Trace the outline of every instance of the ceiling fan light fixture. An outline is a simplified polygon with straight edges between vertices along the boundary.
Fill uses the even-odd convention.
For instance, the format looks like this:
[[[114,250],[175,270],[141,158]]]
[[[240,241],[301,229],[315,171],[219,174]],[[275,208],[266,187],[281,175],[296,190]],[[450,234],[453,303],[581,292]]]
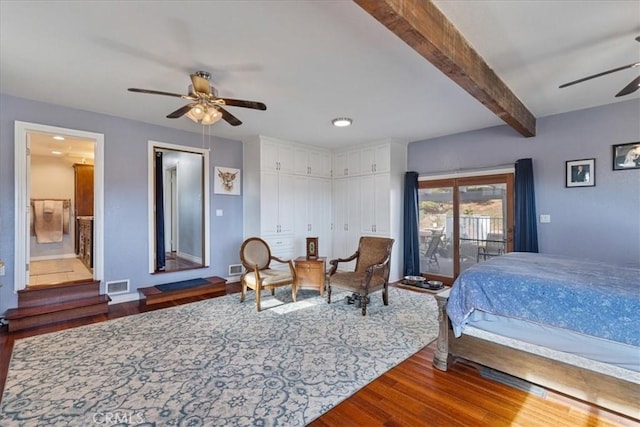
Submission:
[[[351,118],[344,117],[340,117],[332,120],[332,124],[337,127],[346,127],[351,125],[353,121]]]
[[[209,108],[200,122],[204,125],[211,125],[217,122],[222,118],[222,114],[215,108]]]

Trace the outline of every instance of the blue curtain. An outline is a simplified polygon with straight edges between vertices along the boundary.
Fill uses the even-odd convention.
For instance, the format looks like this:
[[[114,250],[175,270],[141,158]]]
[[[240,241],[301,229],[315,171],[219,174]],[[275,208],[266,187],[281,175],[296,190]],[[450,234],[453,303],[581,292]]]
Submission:
[[[404,229],[403,238],[404,260],[404,275],[420,275],[419,239],[418,228],[418,172],[406,172],[405,178],[404,211]]]
[[[534,179],[533,175],[532,158],[517,160],[515,164],[515,219],[514,250],[518,252],[538,252],[537,223],[535,202]]]
[[[156,242],[156,270],[165,270],[165,241],[164,218],[164,189],[163,182],[164,178],[163,157],[162,152],[155,152],[155,218],[156,234],[155,238]]]

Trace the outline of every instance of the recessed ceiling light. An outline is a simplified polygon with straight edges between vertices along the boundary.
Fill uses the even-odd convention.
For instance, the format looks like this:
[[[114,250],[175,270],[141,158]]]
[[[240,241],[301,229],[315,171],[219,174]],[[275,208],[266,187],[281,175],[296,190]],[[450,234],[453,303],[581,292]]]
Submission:
[[[54,138],[53,139],[61,141],[66,139],[65,138],[61,136],[57,135],[52,137]]]
[[[332,120],[332,124],[337,127],[345,127],[351,125],[353,121],[352,119],[344,117],[339,117],[341,118],[336,118]]]
[[[54,151],[56,150],[52,151],[51,150],[51,154],[58,155],[62,155],[62,152],[58,151]]]

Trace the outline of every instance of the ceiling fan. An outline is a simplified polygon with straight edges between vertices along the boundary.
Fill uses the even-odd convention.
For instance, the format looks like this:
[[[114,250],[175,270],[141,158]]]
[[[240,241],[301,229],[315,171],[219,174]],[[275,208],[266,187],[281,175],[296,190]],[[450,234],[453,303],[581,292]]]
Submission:
[[[563,88],[595,78],[630,68],[634,68],[640,66],[640,62],[637,62],[609,70],[592,75],[570,82],[560,85],[559,88]],[[627,85],[614,96],[618,97],[628,95],[638,90],[640,86],[640,76],[638,76]],[[639,36],[634,39],[640,43],[640,36]]]
[[[188,94],[184,95],[161,91],[135,88],[128,88],[129,91],[134,92],[171,96],[194,101],[165,116],[168,118],[178,118],[185,115],[195,122],[205,125],[210,125],[222,119],[234,127],[243,124],[239,119],[225,109],[224,106],[242,107],[266,111],[266,104],[259,102],[218,97],[217,91],[214,87],[210,85],[210,73],[203,71],[198,71],[190,75],[192,83],[188,89]]]

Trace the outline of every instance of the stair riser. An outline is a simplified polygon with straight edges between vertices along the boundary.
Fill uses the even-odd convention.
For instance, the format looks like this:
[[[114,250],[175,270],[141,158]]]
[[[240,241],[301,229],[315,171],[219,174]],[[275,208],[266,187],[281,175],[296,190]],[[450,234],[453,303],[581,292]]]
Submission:
[[[54,285],[46,287],[28,288],[18,292],[18,307],[31,307],[45,305],[54,304],[92,297],[100,294],[100,281],[91,281],[93,282],[58,285]]]
[[[75,308],[68,310],[51,313],[46,313],[42,314],[18,319],[10,320],[8,328],[10,332],[28,328],[56,323],[90,316],[109,313],[108,303],[100,304]]]

